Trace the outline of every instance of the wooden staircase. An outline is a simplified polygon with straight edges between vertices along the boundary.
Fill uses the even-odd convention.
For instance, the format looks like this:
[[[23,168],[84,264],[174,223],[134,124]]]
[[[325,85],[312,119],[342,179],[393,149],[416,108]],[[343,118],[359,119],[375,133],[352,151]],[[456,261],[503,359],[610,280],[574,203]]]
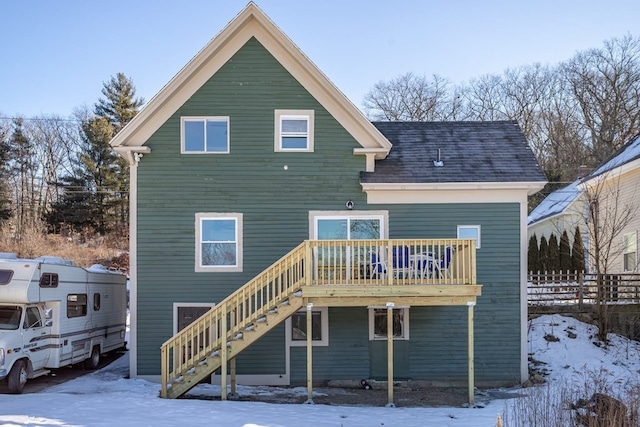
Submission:
[[[368,240],[306,240],[166,342],[161,346],[161,398],[175,398],[181,396],[220,368],[222,386],[226,384],[227,363],[234,362],[235,357],[269,331],[307,304],[325,307],[348,306],[383,306],[389,302],[409,306],[458,305],[474,304],[482,288],[476,284],[476,266],[475,241],[471,239],[372,239]],[[396,266],[393,250],[402,249],[411,262],[407,265]],[[448,247],[450,260],[445,267],[427,268],[432,263],[440,261]],[[307,369],[311,373],[311,347],[309,343]]]
[[[310,268],[305,261],[310,245],[303,243],[297,247],[177,334],[172,337],[163,344],[161,350],[162,359],[161,398],[176,398],[184,394],[251,345],[270,330],[288,318],[303,306],[303,300],[300,289],[312,275],[306,270]]]

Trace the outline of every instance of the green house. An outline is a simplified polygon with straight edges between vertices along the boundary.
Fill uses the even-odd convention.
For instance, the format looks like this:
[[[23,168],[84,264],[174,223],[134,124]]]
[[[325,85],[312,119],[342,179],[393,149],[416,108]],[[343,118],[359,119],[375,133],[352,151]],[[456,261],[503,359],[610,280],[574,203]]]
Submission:
[[[371,123],[258,8],[252,2],[186,65],[112,141],[112,146],[131,164],[131,307],[130,376],[162,382],[162,397],[178,397],[204,379],[234,384],[311,385],[332,381],[403,380],[436,384],[466,384],[484,386],[512,385],[527,378],[526,329],[526,238],[527,196],[541,189],[546,182],[519,127],[513,122]]]

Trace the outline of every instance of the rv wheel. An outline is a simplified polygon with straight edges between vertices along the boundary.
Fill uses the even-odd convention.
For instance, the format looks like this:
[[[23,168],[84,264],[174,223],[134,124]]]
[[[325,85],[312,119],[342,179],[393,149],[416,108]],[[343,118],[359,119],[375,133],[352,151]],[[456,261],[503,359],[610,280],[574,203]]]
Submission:
[[[28,374],[24,360],[19,360],[15,362],[8,376],[8,388],[11,393],[18,394],[22,393],[28,377]]]
[[[98,368],[100,360],[100,347],[98,346],[94,346],[92,350],[90,358],[85,360],[85,368],[90,370],[94,370]]]

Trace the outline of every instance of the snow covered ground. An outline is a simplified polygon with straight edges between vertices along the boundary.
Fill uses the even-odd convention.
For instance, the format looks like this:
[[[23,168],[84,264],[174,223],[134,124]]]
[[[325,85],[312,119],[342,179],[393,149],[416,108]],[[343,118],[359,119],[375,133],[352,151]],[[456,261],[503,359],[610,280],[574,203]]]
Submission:
[[[128,372],[128,357],[122,357],[107,367],[39,393],[19,395],[0,395],[0,426],[151,426],[200,425],[234,427],[295,427],[312,425],[316,427],[433,426],[444,427],[495,426],[497,415],[505,413],[514,400],[492,400],[477,408],[422,408],[341,406],[198,400],[165,400],[158,397],[159,385],[141,380],[123,378]],[[640,344],[611,334],[611,345],[605,348],[593,344],[595,328],[570,318],[557,315],[547,315],[530,322],[529,354],[541,364],[537,366],[546,372],[549,383],[583,382],[586,374],[595,372],[605,375],[610,383],[622,387],[637,377],[640,370]],[[208,392],[219,395],[219,388],[208,385],[198,393]],[[515,389],[504,391],[526,393],[533,389]],[[483,394],[479,394],[478,401],[482,401]]]

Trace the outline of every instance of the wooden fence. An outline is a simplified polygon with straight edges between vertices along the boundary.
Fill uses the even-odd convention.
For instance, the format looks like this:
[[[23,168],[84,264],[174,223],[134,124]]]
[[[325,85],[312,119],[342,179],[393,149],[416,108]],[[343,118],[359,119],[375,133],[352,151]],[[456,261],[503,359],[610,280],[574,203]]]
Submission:
[[[529,306],[577,305],[581,308],[583,304],[590,305],[596,304],[600,301],[610,304],[640,304],[640,273],[627,273],[601,274],[600,282],[597,275],[583,272],[549,272],[539,273],[529,273],[527,286]],[[598,287],[598,282],[603,285]]]

